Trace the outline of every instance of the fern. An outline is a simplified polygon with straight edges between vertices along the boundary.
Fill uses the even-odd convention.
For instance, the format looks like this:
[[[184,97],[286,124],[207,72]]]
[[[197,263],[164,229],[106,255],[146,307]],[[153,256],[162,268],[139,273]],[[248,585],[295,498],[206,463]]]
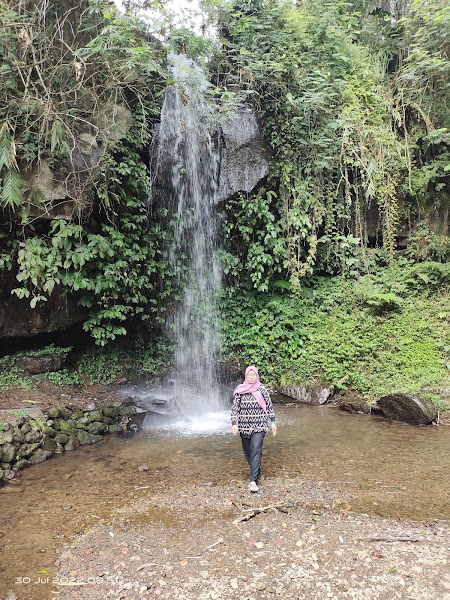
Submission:
[[[11,136],[9,123],[5,121],[0,128],[0,170],[4,167],[9,168],[13,166],[17,168],[16,158],[15,145],[13,137]]]
[[[26,187],[25,183],[21,178],[17,169],[13,167],[8,169],[7,169],[4,175],[0,195],[0,204],[1,208],[14,210],[23,203],[23,193]]]

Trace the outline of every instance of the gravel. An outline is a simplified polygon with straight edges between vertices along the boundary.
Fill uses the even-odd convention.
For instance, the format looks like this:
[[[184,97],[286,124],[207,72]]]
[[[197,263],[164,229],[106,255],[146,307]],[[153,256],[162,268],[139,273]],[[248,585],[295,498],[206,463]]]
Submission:
[[[290,479],[270,478],[262,481],[260,494],[250,494],[244,481],[232,481],[226,485],[173,485],[172,489],[152,490],[151,495],[119,510],[79,536],[63,549],[57,562],[59,573],[58,588],[62,600],[130,599],[146,598],[166,600],[257,600],[280,598],[288,600],[347,600],[450,600],[450,572],[448,565],[450,539],[448,521],[412,522],[352,513],[349,509],[351,498],[325,484],[295,477]]]

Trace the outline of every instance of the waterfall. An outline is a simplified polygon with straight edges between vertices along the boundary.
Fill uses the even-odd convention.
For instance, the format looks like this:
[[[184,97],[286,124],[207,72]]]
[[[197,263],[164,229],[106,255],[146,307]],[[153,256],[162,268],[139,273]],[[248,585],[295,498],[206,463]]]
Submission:
[[[209,84],[199,66],[184,55],[169,55],[170,69],[175,84],[167,89],[161,113],[161,120],[157,137],[157,154],[154,177],[163,197],[162,204],[168,208],[173,221],[173,241],[169,252],[170,258],[182,295],[175,311],[166,324],[169,334],[174,337],[176,344],[175,365],[170,376],[174,398],[179,409],[186,414],[219,410],[221,406],[216,367],[220,346],[215,302],[222,283],[221,265],[217,256],[219,225],[216,209],[220,164],[219,131],[211,131],[212,109],[205,99],[205,92]]]

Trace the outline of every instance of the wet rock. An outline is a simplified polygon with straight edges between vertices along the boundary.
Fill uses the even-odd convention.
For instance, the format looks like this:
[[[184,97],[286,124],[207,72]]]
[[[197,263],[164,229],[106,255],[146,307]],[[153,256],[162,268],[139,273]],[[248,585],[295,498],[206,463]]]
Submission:
[[[68,441],[65,445],[64,447],[65,451],[69,451],[69,452],[74,450],[80,446],[80,442],[76,436],[71,436]]]
[[[392,419],[405,421],[417,425],[430,423],[437,418],[437,412],[433,405],[429,400],[412,395],[399,393],[384,396],[378,399],[377,403],[384,415]]]
[[[84,445],[96,443],[102,439],[102,435],[94,435],[86,431],[80,430],[77,433],[77,437],[81,445]]]
[[[13,441],[14,437],[12,429],[7,428],[9,429],[7,431],[3,431],[0,435],[0,445],[8,443],[9,444]]]
[[[268,173],[268,164],[264,157],[260,128],[255,114],[250,106],[243,106],[232,120],[221,124],[223,149],[221,159],[219,187],[217,197],[219,202],[238,192],[251,192],[256,186]]]
[[[134,406],[130,406],[126,405],[128,406],[123,406],[119,407],[119,414],[123,416],[127,416],[130,417],[134,415],[135,413],[135,408]]]
[[[105,416],[103,418],[103,423],[107,424],[108,425],[113,424],[114,420],[112,418]]]
[[[117,416],[119,412],[119,408],[114,406],[115,407],[104,407],[103,410],[104,415],[108,417],[115,417]]]
[[[14,465],[14,469],[17,470],[21,470],[26,467],[29,463],[27,462],[29,461],[24,458],[20,458],[22,459],[17,460],[15,464]]]
[[[339,408],[347,411],[352,413],[367,414],[371,413],[371,409],[369,405],[364,399],[360,398],[348,399],[350,398],[344,398],[339,401]]]
[[[14,461],[16,454],[16,447],[10,443],[6,443],[2,445],[1,450],[1,458],[2,462],[8,463],[12,463]]]
[[[57,354],[47,354],[49,355],[33,356],[24,356],[16,358],[16,364],[28,375],[57,371],[61,369],[63,362],[63,355]]]
[[[50,458],[53,454],[52,452],[40,448],[40,449],[37,450],[30,456],[29,461],[30,464],[37,464],[43,462],[48,458]]]
[[[65,433],[60,432],[55,435],[54,440],[56,444],[65,444],[68,442],[69,438],[69,436]]]
[[[100,422],[93,422],[88,425],[87,430],[88,432],[92,434],[97,435],[104,433],[108,430],[108,426],[104,423]]]
[[[0,464],[0,468],[4,470],[10,469],[11,468],[11,464],[10,463],[2,462]]]
[[[120,425],[116,424],[110,424],[112,425],[108,425],[108,432],[110,433],[114,433],[118,434],[119,433],[123,433],[123,429]]]
[[[89,419],[86,417],[82,417],[82,418],[77,420],[76,425],[77,428],[83,428],[87,427],[90,423]]]
[[[14,471],[10,469],[6,469],[4,472],[3,477],[5,479],[10,480],[14,479],[16,475],[15,471]]]
[[[90,422],[97,422],[102,421],[103,417],[103,415],[102,410],[95,410],[91,411],[87,418],[88,418]]]
[[[316,405],[320,405],[324,404],[332,398],[332,392],[327,388],[321,387],[313,388],[309,388],[305,386],[301,386],[294,384],[290,384],[288,385],[282,385],[278,388],[278,392],[301,403]]]
[[[82,411],[76,411],[78,412],[73,413],[72,417],[75,421],[85,416],[85,413]]]

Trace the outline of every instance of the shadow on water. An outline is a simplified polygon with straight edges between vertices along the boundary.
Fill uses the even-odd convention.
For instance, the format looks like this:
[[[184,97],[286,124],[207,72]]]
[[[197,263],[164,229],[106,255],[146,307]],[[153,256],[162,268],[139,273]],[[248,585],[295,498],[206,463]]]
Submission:
[[[135,503],[154,492],[176,493],[179,485],[218,483],[246,479],[247,474],[239,439],[230,435],[229,411],[209,413],[203,417],[161,417],[159,421],[145,420],[145,430],[129,438],[110,437],[93,446],[85,447],[24,471],[17,484],[0,489],[2,524],[0,530],[1,560],[1,579],[0,596],[7,589],[13,589],[19,598],[45,598],[49,592],[44,585],[14,585],[15,577],[36,577],[39,570],[46,569],[50,578],[55,572],[55,549],[101,519],[114,519],[114,509]],[[275,406],[280,433],[275,437],[268,433],[264,444],[263,477],[268,478],[278,476],[289,478],[298,475],[329,483],[330,487],[352,495],[351,511],[419,520],[448,519],[450,514],[447,492],[447,458],[450,445],[450,429],[446,427],[417,427],[375,416],[353,415],[328,407],[297,406],[293,407]],[[147,472],[137,470],[142,465],[148,466]]]

